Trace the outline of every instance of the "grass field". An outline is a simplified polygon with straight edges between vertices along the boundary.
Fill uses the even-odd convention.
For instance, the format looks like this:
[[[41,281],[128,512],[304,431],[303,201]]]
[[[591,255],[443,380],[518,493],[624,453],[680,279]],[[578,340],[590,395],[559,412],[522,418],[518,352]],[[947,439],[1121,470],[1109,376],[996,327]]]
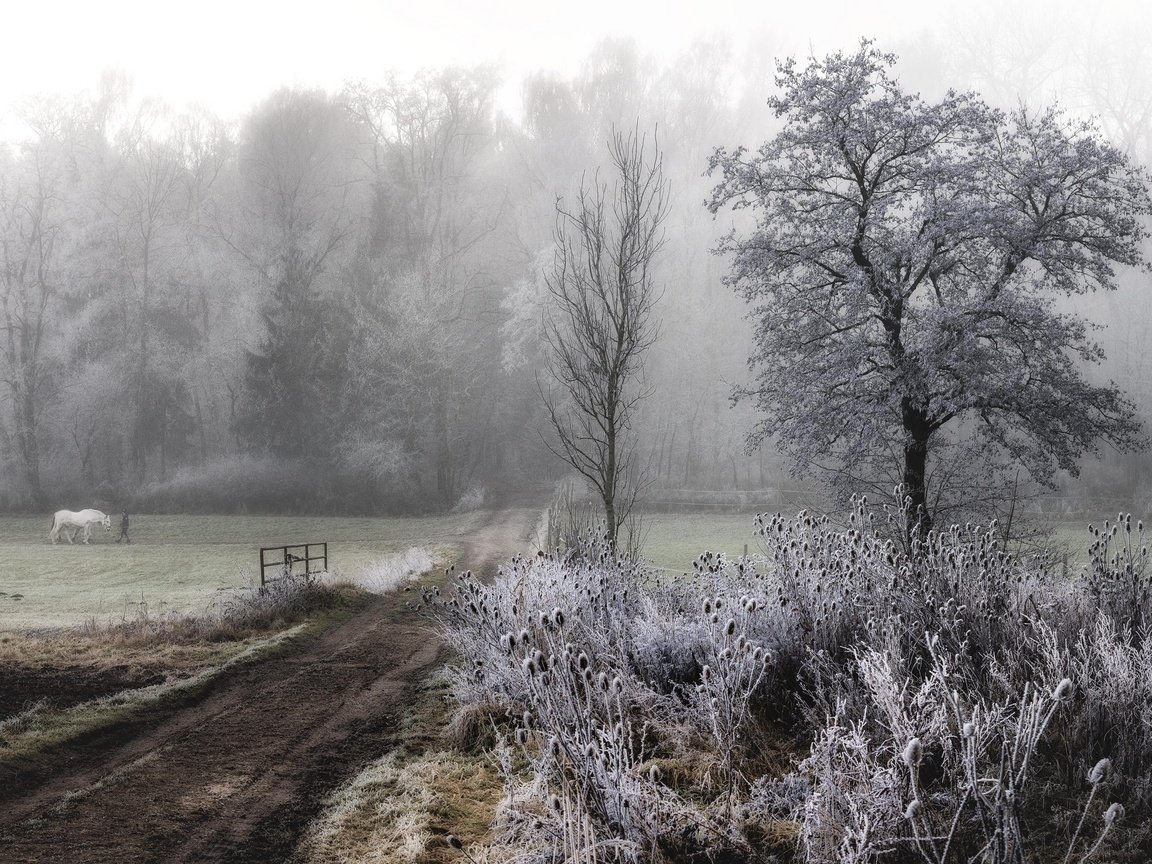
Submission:
[[[455,542],[486,520],[485,512],[427,518],[387,518],[134,515],[131,546],[112,543],[118,530],[94,529],[90,546],[48,542],[49,516],[0,516],[0,630],[75,624],[97,617],[135,615],[144,603],[150,614],[168,611],[197,612],[226,599],[258,578],[258,547],[278,544],[328,541],[331,570],[355,581],[383,559],[419,545],[444,560]],[[644,553],[654,566],[673,572],[688,572],[694,559],[705,550],[739,556],[746,545],[753,555],[762,550],[753,528],[754,513],[663,513],[643,515]],[[1052,539],[1069,552],[1070,568],[1084,564],[1088,537],[1083,524],[1060,525]]]
[[[450,554],[453,544],[484,521],[484,512],[429,518],[386,518],[133,515],[130,546],[113,542],[119,530],[93,529],[91,545],[51,544],[48,538],[51,516],[0,516],[0,630],[75,624],[97,617],[135,615],[143,602],[151,613],[204,610],[258,579],[258,547],[303,542],[328,542],[329,570],[356,580],[386,557],[420,545],[442,559]]]
[[[741,556],[747,543],[749,555],[762,552],[753,524],[755,513],[727,514],[703,513],[662,513],[642,515],[642,529],[644,533],[643,554],[654,566],[676,572],[689,572],[693,560],[705,551],[723,552],[731,556]]]
[[[644,556],[656,567],[675,572],[687,572],[695,558],[705,551],[723,552],[733,557],[743,554],[745,543],[751,556],[764,552],[759,538],[754,532],[753,520],[756,514],[750,512],[733,514],[693,513],[643,514]],[[1087,549],[1090,539],[1086,527],[1089,520],[1078,522],[1064,522],[1054,525],[1048,538],[1042,542],[1059,555],[1067,553],[1069,570],[1074,571],[1087,563]]]

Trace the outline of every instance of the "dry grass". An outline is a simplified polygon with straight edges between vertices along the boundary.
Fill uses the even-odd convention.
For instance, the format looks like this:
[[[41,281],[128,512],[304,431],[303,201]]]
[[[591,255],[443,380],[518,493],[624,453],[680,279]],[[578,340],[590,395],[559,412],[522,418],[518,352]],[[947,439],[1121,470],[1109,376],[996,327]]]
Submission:
[[[130,721],[139,714],[167,700],[192,697],[206,689],[217,677],[232,668],[267,656],[304,634],[311,627],[305,623],[259,639],[250,640],[219,665],[203,668],[191,675],[150,686],[132,689],[63,709],[35,706],[0,724],[0,768],[6,763],[17,763],[35,754],[49,750],[98,730]]]
[[[133,670],[163,669],[178,672],[198,669],[221,662],[260,637],[254,635],[231,642],[139,641],[131,642],[79,629],[0,634],[0,665],[12,664],[41,669],[52,667],[83,667],[98,671],[110,668]]]
[[[357,607],[365,594],[347,586],[311,586],[293,594],[251,596],[250,603],[205,620],[181,614],[33,634],[5,634],[0,637],[0,665],[46,670],[67,668],[71,674],[112,669],[123,671],[125,678],[142,678],[147,670],[164,676],[160,683],[130,689],[61,709],[40,701],[0,723],[0,765],[12,764],[101,729],[124,723],[168,700],[195,697],[228,669],[271,655],[303,635],[322,629]]]
[[[157,613],[142,604],[133,614],[110,620],[91,618],[81,626],[0,633],[0,664],[43,670],[58,668],[102,670],[117,668],[130,678],[147,671],[159,671],[169,675],[193,673],[220,664],[264,641],[269,633],[285,629],[300,622],[356,605],[362,597],[361,590],[346,584],[302,583],[295,585],[280,582],[274,590],[262,594],[251,590],[201,615],[173,611]]]
[[[410,864],[414,862],[457,862],[462,852],[449,846],[448,837],[455,837],[474,859],[495,860],[486,846],[490,843],[489,825],[504,791],[501,778],[490,756],[461,753],[448,744],[452,722],[444,677],[435,673],[405,716],[397,746],[331,795],[294,855],[292,864]]]
[[[439,751],[412,758],[393,751],[372,765],[330,797],[323,812],[310,831],[297,854],[299,864],[408,864],[419,861],[455,860],[460,854],[447,846],[446,838],[450,832],[467,846],[485,840],[487,824],[501,795],[502,785],[495,771],[484,759]]]

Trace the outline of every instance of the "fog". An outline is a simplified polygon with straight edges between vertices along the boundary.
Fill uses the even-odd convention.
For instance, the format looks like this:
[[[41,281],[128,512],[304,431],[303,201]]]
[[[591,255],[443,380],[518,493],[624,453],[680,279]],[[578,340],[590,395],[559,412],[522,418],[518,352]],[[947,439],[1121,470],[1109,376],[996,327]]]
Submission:
[[[467,3],[278,5],[206,3],[163,21],[145,4],[26,6],[8,23],[18,47],[0,59],[3,146],[0,150],[0,282],[6,323],[0,334],[0,505],[17,510],[96,502],[145,510],[440,511],[527,490],[544,494],[571,471],[558,457],[542,397],[557,202],[571,204],[582,180],[609,174],[607,142],[614,129],[632,130],[658,143],[669,188],[666,241],[653,262],[658,334],[630,386],[645,394],[628,430],[649,504],[823,500],[819,477],[795,478],[772,444],[745,447],[758,416],[747,400],[732,404],[733,389],[749,382],[754,338],[745,302],[722,282],[730,262],[712,251],[744,215],[707,212],[709,157],[716,147],[759,146],[778,129],[768,107],[776,59],[854,49],[862,36],[901,57],[895,71],[905,88],[934,99],[950,88],[973,89],[994,106],[1061,104],[1073,116],[1094,117],[1104,135],[1141,164],[1152,161],[1152,29],[1148,12],[1134,4],[978,5],[943,15],[922,4],[807,4],[783,15],[763,4],[717,3],[680,9],[652,4],[508,4],[486,11]],[[1107,358],[1088,377],[1116,383],[1152,420],[1147,273],[1130,272],[1116,294],[1078,297],[1072,307],[1094,321]],[[1080,477],[1060,475],[1044,506],[1065,512],[1148,510],[1149,457],[1103,450],[1085,458]]]

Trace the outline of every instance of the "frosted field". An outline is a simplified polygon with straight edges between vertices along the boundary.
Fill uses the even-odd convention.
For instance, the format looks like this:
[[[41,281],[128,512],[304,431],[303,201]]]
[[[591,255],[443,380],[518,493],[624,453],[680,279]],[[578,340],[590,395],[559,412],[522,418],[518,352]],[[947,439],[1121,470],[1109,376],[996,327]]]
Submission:
[[[380,518],[165,515],[132,514],[131,545],[116,544],[119,518],[113,513],[113,530],[93,529],[91,545],[52,544],[47,537],[52,515],[0,516],[0,630],[77,624],[94,617],[135,615],[144,603],[150,614],[175,610],[194,612],[221,602],[259,578],[258,547],[286,544],[328,542],[329,570],[354,580],[372,581],[373,574],[414,547],[426,548],[435,558],[448,558],[459,540],[486,519],[485,512],[427,518]]]

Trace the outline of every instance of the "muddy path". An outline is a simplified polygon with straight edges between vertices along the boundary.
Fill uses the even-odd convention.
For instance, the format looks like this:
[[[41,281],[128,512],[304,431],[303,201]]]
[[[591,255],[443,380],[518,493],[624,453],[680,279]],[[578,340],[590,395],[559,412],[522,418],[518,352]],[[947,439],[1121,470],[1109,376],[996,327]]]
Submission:
[[[108,730],[63,761],[55,774],[32,790],[0,796],[0,861],[17,862],[274,862],[286,859],[327,793],[389,748],[415,688],[442,659],[443,646],[425,622],[405,607],[411,595],[400,592],[373,599],[349,618],[282,653],[227,674],[197,700],[125,729]],[[526,508],[503,510],[465,540],[461,564],[474,570],[491,571],[506,557],[525,548],[540,510]]]

